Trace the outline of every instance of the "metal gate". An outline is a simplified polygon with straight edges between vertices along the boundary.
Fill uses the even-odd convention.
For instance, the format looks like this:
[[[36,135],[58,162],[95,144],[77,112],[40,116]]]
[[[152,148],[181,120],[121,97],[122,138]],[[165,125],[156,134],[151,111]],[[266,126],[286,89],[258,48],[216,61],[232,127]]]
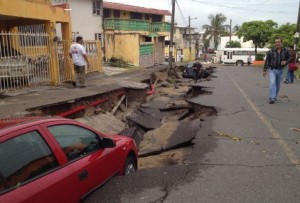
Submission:
[[[49,35],[43,32],[39,33],[27,33],[1,32],[0,35],[0,92],[20,88],[25,86],[37,84],[47,82],[45,83],[50,83],[50,60],[49,39]]]
[[[18,28],[19,32],[0,32],[0,92],[8,91],[28,86],[37,85],[42,83],[49,84],[54,81],[60,84],[66,81],[74,80],[74,72],[71,58],[69,56],[69,49],[72,41],[67,41],[51,42],[48,34],[40,31],[44,29],[43,27],[37,31],[36,29],[31,30]],[[86,71],[88,72],[101,71],[102,69],[101,41],[86,41],[84,45],[86,49],[90,64]],[[51,54],[51,50],[56,50],[56,53]],[[54,72],[58,74],[50,74]],[[54,59],[50,57],[56,57]]]
[[[72,62],[72,60],[69,55],[69,50],[72,43],[73,42],[67,41],[61,41],[57,42],[57,48],[58,52],[57,53],[59,72],[59,83],[63,83],[64,82],[73,80],[75,76],[74,77],[74,72]],[[102,63],[101,46],[101,42],[99,41],[85,41],[83,46],[85,47],[87,55],[89,62],[89,67],[86,68],[86,73],[94,72],[98,72],[102,70]]]

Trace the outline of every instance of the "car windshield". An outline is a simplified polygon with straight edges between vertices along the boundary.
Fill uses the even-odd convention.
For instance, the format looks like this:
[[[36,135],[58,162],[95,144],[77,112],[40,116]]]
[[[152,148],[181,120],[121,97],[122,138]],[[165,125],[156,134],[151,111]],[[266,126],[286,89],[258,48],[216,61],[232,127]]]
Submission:
[[[187,66],[189,68],[191,68],[192,67],[194,63],[188,63]]]

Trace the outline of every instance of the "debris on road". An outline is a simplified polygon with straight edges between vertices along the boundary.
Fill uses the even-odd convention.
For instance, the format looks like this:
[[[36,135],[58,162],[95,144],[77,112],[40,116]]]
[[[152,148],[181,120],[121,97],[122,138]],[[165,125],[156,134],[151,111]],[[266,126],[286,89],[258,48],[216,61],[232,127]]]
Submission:
[[[241,138],[231,135],[219,132],[216,132],[218,136],[230,139],[236,141],[241,141]]]
[[[299,132],[300,132],[300,128],[292,128],[292,130]]]
[[[201,105],[197,99],[193,100],[193,98],[203,94],[209,94],[210,87],[206,87],[199,84],[191,84],[192,80],[184,79],[180,79],[176,75],[170,76],[165,72],[158,71],[152,74],[150,79],[146,80],[142,83],[123,81],[118,84],[124,88],[101,95],[96,95],[92,97],[75,100],[72,103],[58,104],[37,109],[47,114],[56,114],[61,111],[66,112],[72,111],[80,108],[82,111],[74,113],[71,118],[83,123],[89,125],[106,134],[120,134],[131,137],[134,139],[139,149],[139,157],[151,156],[147,159],[147,163],[143,163],[143,167],[157,165],[161,166],[182,163],[186,154],[180,151],[183,147],[192,145],[197,133],[200,133],[201,124],[204,116],[216,115],[217,111],[214,107]],[[149,85],[145,83],[154,83],[156,88],[152,95],[147,95]],[[158,157],[152,157],[151,155],[162,155]],[[194,93],[191,95],[186,93],[190,91]],[[98,101],[104,101],[104,98],[106,102],[98,103]],[[182,151],[188,152],[187,149]]]
[[[144,83],[142,83],[127,81],[122,81],[118,84],[121,86],[126,88],[137,89],[145,89],[149,87],[150,86]]]
[[[97,130],[106,134],[117,134],[125,129],[125,123],[118,119],[113,115],[111,113],[105,112],[107,113],[102,113],[98,115],[92,116],[88,116],[80,118],[74,119],[77,120],[77,121],[88,125],[91,126]]]

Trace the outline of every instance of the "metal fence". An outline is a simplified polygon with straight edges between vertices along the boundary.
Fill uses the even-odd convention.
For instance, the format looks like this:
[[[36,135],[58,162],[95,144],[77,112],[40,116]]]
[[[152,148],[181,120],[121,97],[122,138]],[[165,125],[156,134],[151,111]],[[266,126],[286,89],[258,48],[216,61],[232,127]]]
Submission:
[[[50,78],[49,70],[50,68],[49,64],[50,60],[49,46],[49,36],[45,33],[38,33],[40,34],[32,33],[19,33],[7,32],[9,33],[0,32],[0,91],[2,91],[14,89],[37,83],[45,82],[49,82]]]
[[[69,56],[69,50],[71,45],[71,41],[64,41],[66,40],[57,42],[58,52],[59,75],[59,79],[60,83],[67,81],[70,81],[74,79],[74,73],[73,69],[72,60]],[[98,72],[102,70],[101,57],[102,59],[101,52],[101,42],[99,41],[85,41],[83,46],[85,47],[87,55],[89,61],[89,65],[86,70],[87,73],[94,72]]]
[[[71,58],[69,56],[69,49],[72,42],[68,41],[50,42],[50,38],[48,34],[40,31],[45,28],[39,26],[38,29],[29,30],[23,27],[19,27],[19,31],[24,33],[16,32],[0,32],[0,92],[12,90],[24,87],[43,83],[50,84],[51,80],[58,81],[58,84],[74,79],[74,72]],[[90,64],[91,65],[87,68],[87,72],[101,71],[102,64],[101,63],[101,46],[100,41],[86,41],[84,45],[86,49]],[[58,78],[55,78],[51,73],[56,72],[58,73]],[[56,53],[50,53],[54,45]],[[53,70],[56,66],[59,70]]]

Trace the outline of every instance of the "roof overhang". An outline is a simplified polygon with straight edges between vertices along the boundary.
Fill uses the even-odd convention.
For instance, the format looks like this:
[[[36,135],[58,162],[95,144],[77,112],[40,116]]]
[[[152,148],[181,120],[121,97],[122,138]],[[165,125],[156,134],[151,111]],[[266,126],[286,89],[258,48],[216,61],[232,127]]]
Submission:
[[[166,10],[163,10],[151,8],[147,8],[143,7],[135,6],[124,4],[108,2],[103,2],[103,8],[110,9],[125,11],[136,12],[140,13],[151,14],[162,15],[171,16],[171,15],[170,11]]]

